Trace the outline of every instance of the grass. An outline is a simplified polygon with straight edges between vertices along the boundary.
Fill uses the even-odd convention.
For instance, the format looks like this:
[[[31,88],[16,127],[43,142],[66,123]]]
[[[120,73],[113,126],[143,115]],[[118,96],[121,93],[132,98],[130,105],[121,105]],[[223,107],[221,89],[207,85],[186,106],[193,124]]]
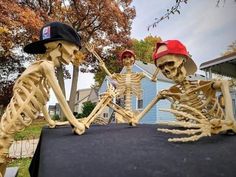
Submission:
[[[43,119],[37,119],[33,121],[31,125],[24,130],[15,134],[14,139],[16,140],[31,139],[35,138],[39,138],[41,131],[42,127],[46,125],[48,123]]]
[[[31,125],[24,130],[15,134],[14,139],[17,140],[22,140],[26,139],[39,138],[42,128],[42,127],[46,125],[48,123],[43,119],[37,119],[33,121]],[[30,163],[32,159],[30,158],[22,158],[18,159],[9,159],[8,166],[9,167],[19,167],[18,177],[30,177],[29,171],[28,170]]]
[[[19,167],[18,176],[16,177],[30,177],[29,171],[28,170],[31,160],[31,158],[23,158],[19,159],[10,159],[9,162],[8,167]]]

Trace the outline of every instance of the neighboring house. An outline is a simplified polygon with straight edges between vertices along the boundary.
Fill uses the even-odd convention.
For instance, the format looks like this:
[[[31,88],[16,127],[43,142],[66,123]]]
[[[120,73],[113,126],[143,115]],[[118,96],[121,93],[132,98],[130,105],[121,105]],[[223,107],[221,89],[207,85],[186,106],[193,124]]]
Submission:
[[[146,64],[141,61],[136,60],[132,69],[133,72],[143,72],[146,77],[142,79],[141,84],[143,92],[142,100],[138,100],[134,95],[132,98],[132,108],[134,112],[139,112],[143,110],[158,93],[160,90],[167,89],[173,85],[174,84],[171,80],[167,79],[160,71],[157,77],[157,82],[153,82],[150,80],[152,76],[156,69],[156,65],[150,63]],[[170,102],[167,100],[161,100],[155,105],[153,107],[143,118],[140,123],[155,123],[159,121],[168,121],[173,119],[174,117],[171,113],[163,112],[160,111],[159,108],[170,108]],[[106,91],[108,83],[112,80],[107,76],[104,80],[99,90],[99,94],[100,94]],[[105,115],[109,118],[112,114],[113,111],[111,109],[107,108],[103,113],[101,116]],[[193,75],[189,77],[190,80],[199,79],[204,80],[204,76],[198,75]],[[125,73],[125,68],[121,71],[121,73]]]
[[[84,102],[91,101],[92,103],[96,103],[98,100],[98,93],[96,89],[92,88],[89,88],[85,89],[81,89],[76,92],[75,103],[74,112],[81,113],[82,113],[82,107]],[[56,105],[49,105],[48,111],[49,109],[49,115],[52,116],[56,115],[60,115],[60,111],[61,111],[60,107],[58,103],[54,104]]]
[[[60,107],[58,103],[54,104],[56,105],[49,105],[48,112],[49,110],[49,114],[52,118],[54,115],[58,115],[59,117],[60,113]]]
[[[211,73],[222,75],[220,76],[225,76],[229,78],[236,79],[236,52],[232,52],[232,53],[217,58],[212,60],[207,61],[201,64],[200,67],[201,70],[205,71],[206,77],[209,80],[213,79],[213,74]],[[230,93],[232,98],[232,102],[234,115],[235,119],[236,117],[236,90],[235,86],[230,88]]]
[[[84,102],[91,101],[92,103],[96,103],[98,100],[98,93],[96,89],[92,88],[89,88],[85,89],[81,89],[76,92],[75,105],[74,112],[81,113],[82,113],[82,107]]]

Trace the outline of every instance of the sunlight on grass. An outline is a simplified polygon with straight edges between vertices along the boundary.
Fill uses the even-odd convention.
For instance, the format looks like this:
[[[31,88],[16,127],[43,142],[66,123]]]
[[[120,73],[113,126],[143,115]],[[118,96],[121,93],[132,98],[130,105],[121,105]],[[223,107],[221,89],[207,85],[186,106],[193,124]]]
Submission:
[[[31,158],[23,158],[21,159],[10,159],[8,166],[11,167],[19,167],[18,176],[16,177],[30,177],[28,169],[31,161]]]
[[[24,130],[15,134],[14,139],[16,140],[31,139],[35,138],[39,138],[42,128],[43,127],[47,125],[47,122],[43,119],[37,119],[33,121],[31,125]]]

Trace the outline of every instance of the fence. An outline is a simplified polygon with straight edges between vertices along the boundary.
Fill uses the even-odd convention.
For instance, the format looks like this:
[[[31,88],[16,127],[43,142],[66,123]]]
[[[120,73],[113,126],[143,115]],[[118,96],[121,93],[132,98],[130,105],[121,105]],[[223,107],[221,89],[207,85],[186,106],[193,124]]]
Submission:
[[[14,141],[9,150],[9,157],[12,158],[18,158],[33,157],[35,151],[38,143],[39,139],[34,137],[29,137],[31,138],[25,139]]]

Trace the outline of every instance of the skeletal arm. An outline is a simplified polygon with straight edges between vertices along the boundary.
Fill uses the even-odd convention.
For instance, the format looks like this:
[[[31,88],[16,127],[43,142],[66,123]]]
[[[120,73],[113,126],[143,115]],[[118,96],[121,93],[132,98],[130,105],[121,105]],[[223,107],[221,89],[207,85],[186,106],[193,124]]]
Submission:
[[[159,93],[146,107],[136,118],[136,121],[139,122],[142,117],[155,105],[158,101],[165,98],[162,93],[163,91]]]
[[[156,82],[157,80],[157,76],[159,72],[159,69],[157,67],[153,75],[152,76],[151,81]]]
[[[216,81],[213,85],[213,88],[218,90],[222,90],[220,91],[222,92],[225,104],[225,115],[226,119],[227,119],[231,121],[235,121],[233,112],[233,108],[232,101],[229,88],[229,82],[226,80],[220,80]]]
[[[75,128],[76,129],[74,129],[77,134],[83,134],[85,130],[85,128],[83,124],[78,122],[76,118],[74,116],[70,109],[68,104],[61,90],[55,75],[54,71],[54,65],[50,63],[45,61],[46,62],[41,63],[41,68],[45,74],[46,77],[55,94],[60,105],[62,109],[62,110],[69,121]]]
[[[90,44],[86,44],[85,46],[88,51],[90,52],[98,59],[100,67],[102,67],[107,74],[108,76],[112,77],[112,75],[105,65],[105,64],[102,59],[97,53],[94,49],[94,45]]]

